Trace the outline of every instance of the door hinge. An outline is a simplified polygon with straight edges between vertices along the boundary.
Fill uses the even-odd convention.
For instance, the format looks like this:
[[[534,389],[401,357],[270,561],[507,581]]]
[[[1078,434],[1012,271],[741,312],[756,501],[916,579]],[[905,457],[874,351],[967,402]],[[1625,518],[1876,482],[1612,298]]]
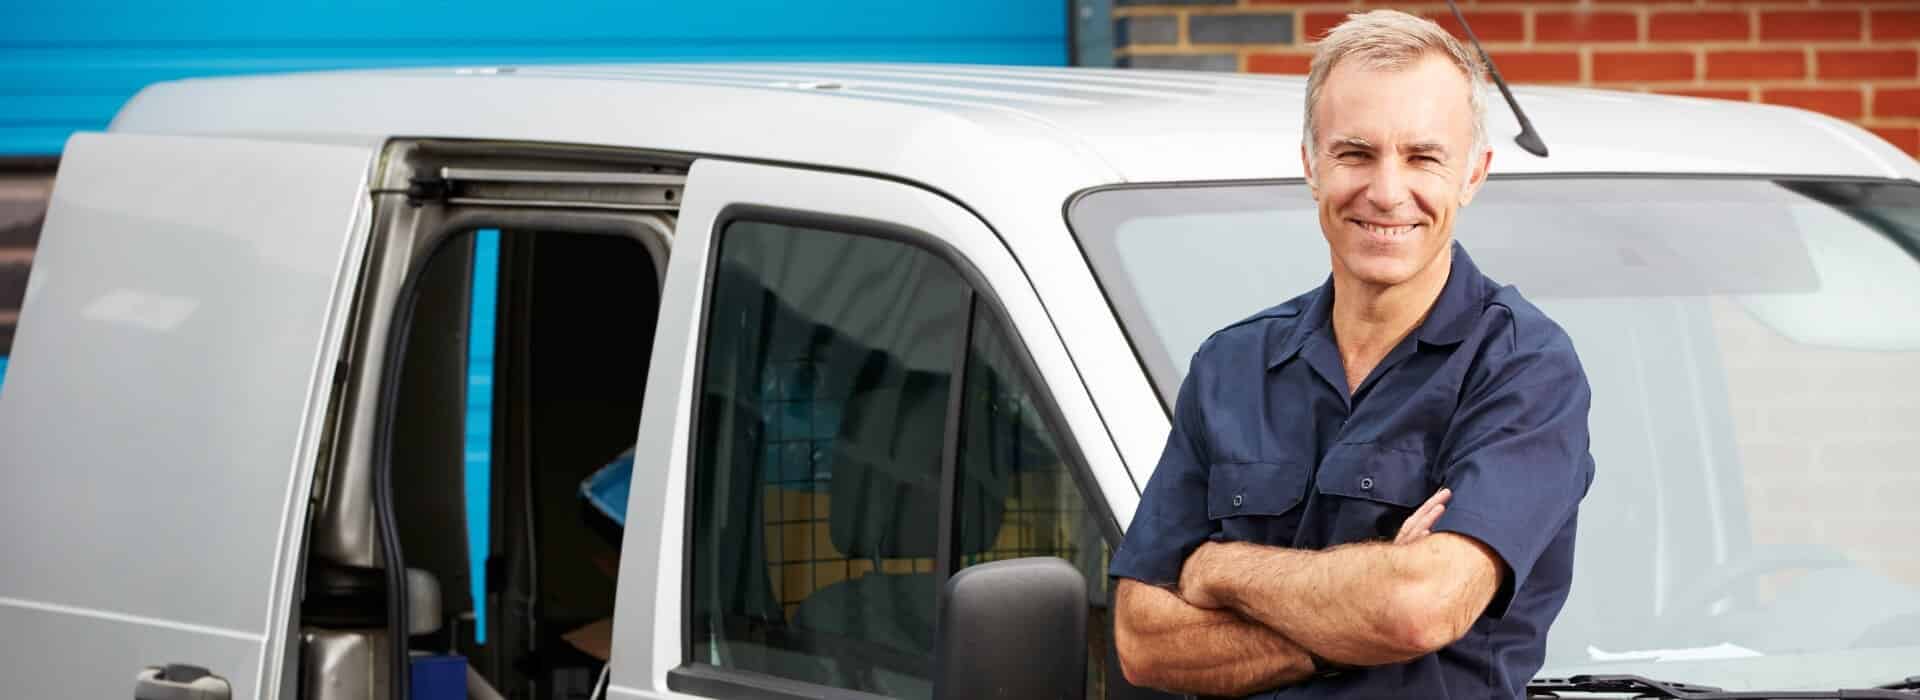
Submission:
[[[445,178],[430,176],[411,177],[406,193],[407,203],[411,206],[417,207],[427,203],[437,203],[444,202],[451,197],[453,187],[452,182]]]

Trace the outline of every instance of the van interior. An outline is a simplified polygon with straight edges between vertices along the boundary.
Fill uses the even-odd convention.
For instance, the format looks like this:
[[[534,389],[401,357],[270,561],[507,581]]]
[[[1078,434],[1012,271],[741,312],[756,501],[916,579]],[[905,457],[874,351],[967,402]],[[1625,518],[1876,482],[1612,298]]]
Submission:
[[[553,700],[589,697],[609,651],[620,527],[583,497],[582,483],[634,444],[652,342],[664,257],[632,235],[504,228],[455,231],[418,267],[393,413],[390,490],[398,539],[407,571],[409,651],[415,655],[456,653],[468,662],[445,670],[413,663],[412,698],[434,697],[433,687],[467,686],[469,696]],[[301,612],[299,698],[387,698],[387,585],[378,557],[337,557],[310,546]],[[318,508],[313,537],[371,527],[366,509]],[[336,484],[335,502],[365,496],[364,486]],[[473,539],[484,522],[484,540]]]

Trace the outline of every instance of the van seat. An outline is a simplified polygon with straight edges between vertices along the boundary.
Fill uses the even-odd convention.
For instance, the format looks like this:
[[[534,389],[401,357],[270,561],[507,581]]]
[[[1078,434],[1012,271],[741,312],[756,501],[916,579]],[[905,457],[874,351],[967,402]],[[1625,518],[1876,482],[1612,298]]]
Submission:
[[[847,415],[865,419],[846,421],[835,443],[830,491],[830,542],[845,557],[875,560],[874,571],[818,589],[797,605],[792,624],[803,634],[818,635],[825,651],[835,659],[840,683],[897,696],[925,696],[929,691],[939,576],[937,572],[886,573],[879,560],[937,560],[939,484],[949,381],[946,374],[898,368],[899,380],[856,388],[847,405]],[[989,550],[997,538],[1003,522],[1008,473],[1000,469],[987,478],[998,482],[969,490],[958,506],[959,529],[955,555],[971,557]]]

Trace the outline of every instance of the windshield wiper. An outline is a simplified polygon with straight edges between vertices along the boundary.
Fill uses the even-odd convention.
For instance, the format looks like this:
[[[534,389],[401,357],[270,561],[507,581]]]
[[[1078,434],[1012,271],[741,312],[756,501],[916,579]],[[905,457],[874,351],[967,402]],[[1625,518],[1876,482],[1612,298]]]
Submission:
[[[1693,700],[1755,700],[1872,699],[1913,700],[1920,696],[1906,689],[1920,687],[1920,678],[1909,678],[1904,681],[1875,688],[1823,690],[1728,691],[1716,687],[1650,679],[1635,675],[1578,675],[1565,678],[1536,678],[1526,686],[1530,697],[1559,698],[1561,693],[1592,694],[1612,693],[1617,694],[1633,693],[1635,698],[1663,698]]]
[[[1691,698],[1703,693],[1723,692],[1721,688],[1651,679],[1635,675],[1577,675],[1565,678],[1536,678],[1527,685],[1529,696],[1559,697],[1558,693],[1566,692],[1583,693],[1636,693],[1640,697],[1665,698]]]
[[[1920,691],[1920,676],[1911,676],[1904,679],[1875,687],[1879,689]]]

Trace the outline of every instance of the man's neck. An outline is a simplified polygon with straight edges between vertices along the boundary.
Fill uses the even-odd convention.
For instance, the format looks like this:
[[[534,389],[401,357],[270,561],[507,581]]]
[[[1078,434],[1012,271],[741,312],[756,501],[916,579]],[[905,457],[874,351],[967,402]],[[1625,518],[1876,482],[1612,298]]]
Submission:
[[[1449,277],[1451,265],[1451,246],[1447,246],[1426,268],[1409,280],[1396,285],[1380,287],[1340,274],[1333,275],[1334,293],[1331,322],[1349,382],[1348,390],[1353,392],[1382,359],[1424,320],[1436,302]]]

